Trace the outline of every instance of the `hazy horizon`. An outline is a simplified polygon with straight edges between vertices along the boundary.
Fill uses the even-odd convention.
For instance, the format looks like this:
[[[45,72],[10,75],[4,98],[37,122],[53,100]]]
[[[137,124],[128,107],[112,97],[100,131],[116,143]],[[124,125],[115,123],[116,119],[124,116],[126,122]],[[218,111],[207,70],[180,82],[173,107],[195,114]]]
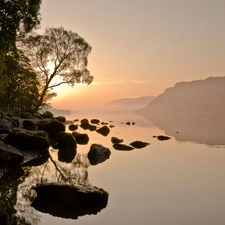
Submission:
[[[124,0],[106,1],[101,0],[91,1],[75,1],[67,0],[63,1],[55,0],[53,5],[51,0],[42,2],[41,11],[41,28],[36,32],[43,33],[46,27],[58,27],[62,26],[66,29],[76,32],[86,40],[92,47],[92,52],[88,59],[88,68],[94,77],[94,82],[89,86],[75,85],[74,89],[65,85],[56,89],[58,96],[52,100],[52,106],[59,108],[67,108],[74,104],[81,106],[87,104],[98,105],[114,99],[130,97],[135,98],[148,95],[157,96],[162,93],[166,88],[174,86],[176,82],[203,79],[212,76],[225,76],[225,68],[224,63],[225,53],[223,21],[225,20],[225,1],[216,0],[194,1],[167,0],[131,1]]]

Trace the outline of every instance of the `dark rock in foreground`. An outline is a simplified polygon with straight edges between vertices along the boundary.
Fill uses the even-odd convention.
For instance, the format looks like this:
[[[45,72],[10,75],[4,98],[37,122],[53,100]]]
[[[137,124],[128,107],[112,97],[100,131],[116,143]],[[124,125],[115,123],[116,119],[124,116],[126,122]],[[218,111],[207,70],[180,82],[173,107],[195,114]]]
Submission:
[[[109,194],[105,190],[92,186],[87,186],[77,185],[75,186],[63,185],[52,183],[44,185],[38,185],[32,188],[37,192],[37,198],[33,202],[31,206],[37,210],[44,213],[48,213],[54,216],[65,218],[77,219],[79,216],[83,216],[87,214],[96,214],[106,207],[108,202],[108,198]]]
[[[158,135],[160,136],[157,136],[157,139],[161,141],[172,139],[170,137],[162,135]]]
[[[96,130],[96,132],[104,136],[107,136],[110,132],[110,130],[108,126],[104,126]]]
[[[54,120],[46,121],[40,121],[38,124],[38,130],[44,131],[48,133],[50,139],[54,139],[57,135],[59,132],[64,131],[65,131],[65,125],[61,122],[57,121],[59,120],[52,119]]]
[[[99,144],[92,144],[88,153],[88,155],[87,155],[91,165],[96,165],[103,162],[108,159],[109,159],[109,158],[111,154],[110,150],[107,148]]]
[[[135,149],[134,148],[128,145],[123,144],[119,143],[115,143],[114,145],[113,143],[113,148],[117,150],[128,151]]]
[[[143,148],[147,146],[148,144],[149,146],[149,143],[140,141],[135,141],[129,144],[135,148],[139,148],[137,149],[142,148]]]
[[[36,150],[42,150],[47,149],[49,148],[49,144],[48,140],[44,137],[37,134],[33,134],[28,132],[20,131],[15,133],[9,134],[5,137],[4,142],[6,144],[11,145],[19,149],[24,150],[31,150],[29,151]]]
[[[12,146],[6,144],[1,142],[0,145],[0,166],[14,167],[19,166],[22,162],[24,157],[23,156],[17,149]]]
[[[49,156],[49,152],[48,150],[45,150],[41,151],[20,151],[24,157],[24,159],[21,165],[22,167],[29,166],[38,166],[43,164],[48,160],[50,155]]]

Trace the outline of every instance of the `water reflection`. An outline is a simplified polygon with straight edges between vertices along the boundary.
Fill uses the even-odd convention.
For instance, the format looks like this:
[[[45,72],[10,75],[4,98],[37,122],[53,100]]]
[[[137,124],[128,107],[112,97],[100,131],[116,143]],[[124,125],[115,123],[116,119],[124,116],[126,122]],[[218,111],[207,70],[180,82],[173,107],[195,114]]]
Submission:
[[[50,154],[47,161],[43,164],[39,166],[31,167],[23,167],[24,173],[22,177],[20,173],[20,177],[7,185],[3,181],[0,185],[0,197],[1,211],[7,213],[8,224],[13,224],[34,225],[40,223],[40,216],[36,210],[30,206],[31,202],[35,199],[36,195],[32,188],[34,186],[38,183],[46,184],[47,183],[52,182],[69,185],[80,184],[85,185],[89,185],[88,170],[90,163],[88,159],[86,154],[77,153],[76,157],[74,159],[70,164],[64,163],[57,161],[57,151],[51,149]]]
[[[210,145],[225,145],[225,113],[154,113],[142,115],[154,124],[154,125],[163,130],[167,135],[175,137],[179,141],[184,141],[200,143]]]
[[[87,214],[96,214],[106,207],[108,202],[108,193],[102,189],[96,188],[98,187],[75,185],[77,186],[61,185],[53,183],[50,183],[46,185],[38,185],[32,188],[37,192],[37,198],[33,201],[31,206],[37,210],[46,213],[48,213],[54,216],[65,218],[78,219],[78,217],[83,216]]]

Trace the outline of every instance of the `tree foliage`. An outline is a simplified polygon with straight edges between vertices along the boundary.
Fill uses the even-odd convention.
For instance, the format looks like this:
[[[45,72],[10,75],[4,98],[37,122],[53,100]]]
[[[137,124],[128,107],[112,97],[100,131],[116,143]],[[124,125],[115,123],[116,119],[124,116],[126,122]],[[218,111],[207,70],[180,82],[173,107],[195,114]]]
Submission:
[[[0,0],[0,74],[4,66],[4,58],[7,53],[15,47],[16,38],[30,32],[33,28],[37,28],[40,23],[40,17],[39,13],[41,2],[41,0]]]
[[[90,73],[87,68],[88,60],[88,56],[91,51],[91,46],[81,37],[76,33],[66,30],[62,27],[58,28],[46,28],[45,33],[41,35],[34,33],[23,40],[22,47],[23,50],[32,63],[33,68],[34,68],[38,76],[40,84],[39,89],[40,93],[39,102],[39,107],[46,102],[46,98],[53,95],[52,90],[56,87],[62,84],[67,84],[72,86],[78,83],[84,83],[89,85],[92,81],[93,77]]]
[[[22,52],[18,51],[16,55],[12,52],[8,53],[8,54],[5,58],[5,67],[0,77],[2,86],[0,90],[0,106],[2,110],[7,111],[28,111],[33,112],[36,108],[38,97],[38,81],[36,77],[36,74],[32,68],[30,64],[28,59],[24,56]]]

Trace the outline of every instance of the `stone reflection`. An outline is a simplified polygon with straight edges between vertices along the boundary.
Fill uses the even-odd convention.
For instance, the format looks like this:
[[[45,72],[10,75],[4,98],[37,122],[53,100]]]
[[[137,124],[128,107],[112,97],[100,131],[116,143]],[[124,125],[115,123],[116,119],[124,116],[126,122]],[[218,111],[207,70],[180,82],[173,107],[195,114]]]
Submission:
[[[108,193],[102,189],[93,186],[71,185],[64,185],[52,183],[49,183],[45,185],[38,185],[32,188],[37,192],[37,198],[32,202],[32,206],[37,210],[46,213],[48,213],[54,216],[65,218],[77,219],[79,216],[83,216],[87,214],[96,214],[100,211],[107,206],[108,198]]]
[[[46,184],[51,182],[69,185],[79,184],[84,185],[89,185],[88,172],[88,168],[90,164],[86,154],[82,154],[78,153],[74,159],[70,164],[64,163],[57,161],[57,151],[51,150],[50,151],[49,157],[45,157],[46,162],[42,165],[30,167],[31,166],[25,166],[19,170],[15,174],[15,167],[13,173],[11,174],[16,175],[9,180],[9,175],[5,176],[8,178],[4,181],[4,176],[1,176],[0,191],[0,222],[7,219],[7,225],[15,224],[20,225],[33,225],[40,224],[41,218],[39,213],[34,208],[30,206],[36,196],[35,191],[31,188],[38,183]],[[0,174],[5,171],[0,170]],[[11,173],[8,168],[8,174]]]

